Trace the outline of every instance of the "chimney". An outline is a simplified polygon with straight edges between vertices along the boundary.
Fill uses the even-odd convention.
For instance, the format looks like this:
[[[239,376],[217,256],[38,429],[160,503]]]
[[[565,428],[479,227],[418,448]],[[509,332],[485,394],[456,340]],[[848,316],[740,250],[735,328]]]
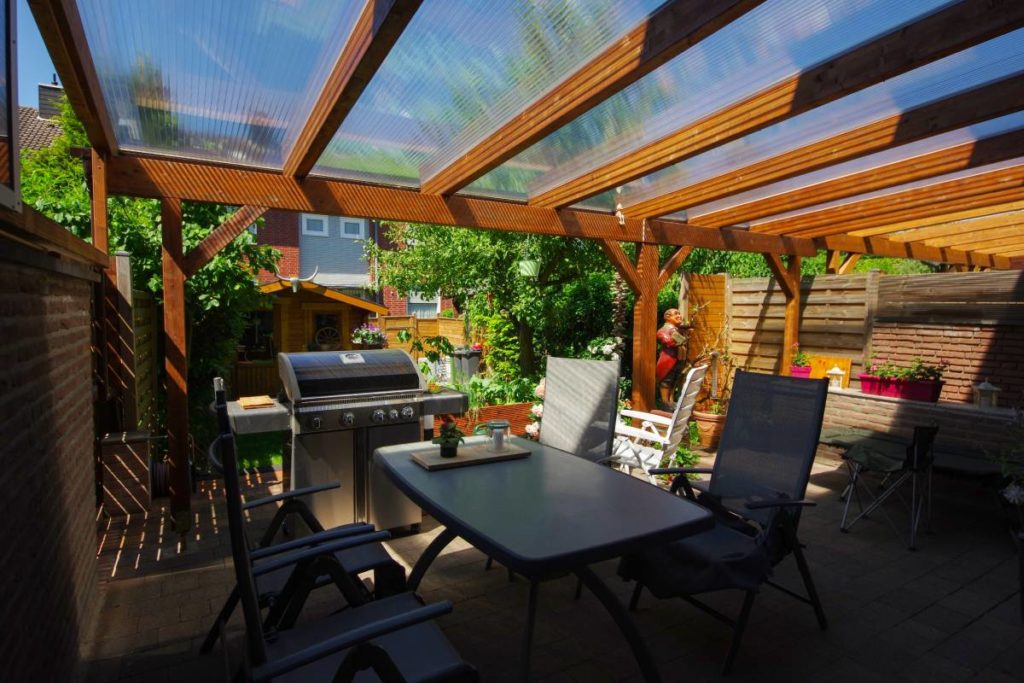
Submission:
[[[54,75],[52,84],[38,84],[39,118],[48,120],[55,118],[59,113],[57,104],[63,93],[63,88],[56,83],[56,75]]]

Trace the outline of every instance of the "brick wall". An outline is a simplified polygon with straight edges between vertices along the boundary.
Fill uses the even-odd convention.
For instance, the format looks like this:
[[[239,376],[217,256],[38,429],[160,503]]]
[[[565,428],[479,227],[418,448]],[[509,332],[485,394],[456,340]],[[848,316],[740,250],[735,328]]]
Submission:
[[[530,411],[533,405],[532,403],[517,403],[503,405],[485,406],[475,411],[471,411],[464,416],[456,416],[454,422],[467,434],[472,434],[472,430],[479,424],[492,420],[504,419],[510,422],[510,434],[521,436],[526,436],[525,426],[531,422]],[[440,416],[435,416],[434,431],[438,434],[441,424]]]
[[[20,681],[74,680],[78,674],[79,643],[90,638],[98,601],[95,573],[95,507],[90,327],[91,282],[0,260],[0,489],[3,495],[3,543],[0,549],[3,592],[0,614],[5,636],[0,639],[3,680]],[[20,630],[24,637],[11,637]]]
[[[1010,325],[930,325],[899,322],[875,322],[870,348],[876,360],[888,359],[900,366],[906,366],[914,358],[919,356],[927,362],[942,358],[950,363],[940,400],[973,402],[972,386],[987,379],[1004,390],[1000,395],[1000,405],[1024,406],[1024,326]]]
[[[394,289],[390,287],[383,287],[383,305],[387,307],[389,316],[404,316],[408,314],[407,303],[407,298],[400,294]]]
[[[299,213],[271,210],[264,215],[265,223],[258,233],[257,238],[258,243],[271,245],[282,253],[278,265],[279,272],[282,276],[289,277],[299,275]],[[273,274],[262,270],[259,276],[261,284],[277,280]]]
[[[826,405],[823,427],[854,427],[893,433],[909,438],[915,425],[939,425],[936,446],[937,450],[949,450],[984,460],[987,454],[996,454],[1005,446],[1008,438],[1007,424],[1013,419],[1013,411],[1007,408],[983,409],[971,405],[948,403],[932,403],[861,394],[859,391],[830,389]]]

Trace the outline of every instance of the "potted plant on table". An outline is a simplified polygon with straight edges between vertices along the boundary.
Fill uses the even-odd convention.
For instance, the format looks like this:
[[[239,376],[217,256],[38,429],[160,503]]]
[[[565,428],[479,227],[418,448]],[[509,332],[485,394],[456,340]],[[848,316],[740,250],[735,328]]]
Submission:
[[[457,455],[458,445],[464,442],[464,432],[462,432],[450,416],[445,416],[442,421],[438,436],[433,439],[432,443],[440,445],[440,456],[446,458],[451,458]]]
[[[371,323],[366,323],[352,330],[351,340],[353,344],[368,349],[378,349],[383,348],[386,342],[386,335],[379,327]]]
[[[811,373],[811,364],[812,356],[801,349],[799,343],[792,344],[793,352],[790,369],[790,376],[794,377],[809,378]]]

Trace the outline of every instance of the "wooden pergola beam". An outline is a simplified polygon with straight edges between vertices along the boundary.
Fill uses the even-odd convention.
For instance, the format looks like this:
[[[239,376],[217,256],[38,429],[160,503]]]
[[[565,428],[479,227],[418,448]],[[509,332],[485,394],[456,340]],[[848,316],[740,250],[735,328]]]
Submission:
[[[608,240],[600,240],[600,245],[611,263],[617,272],[635,294],[640,293],[643,288],[638,275],[636,266],[625,252],[620,243],[616,241]]]
[[[638,245],[636,272],[640,288],[636,293],[634,305],[632,397],[633,406],[646,412],[656,406],[656,356],[657,352],[656,331],[659,327],[658,310],[659,250],[657,245],[645,243]]]
[[[963,0],[909,25],[901,27],[765,89],[658,140],[622,155],[580,176],[531,197],[530,204],[547,207],[567,206],[649,174],[702,152],[947,56],[1024,26],[1024,4],[1013,0]]]
[[[785,297],[785,309],[780,374],[789,375],[795,348],[799,340],[799,332],[801,297],[801,278],[800,273],[801,257],[797,256],[790,257],[787,263],[783,263],[779,256],[772,254],[764,254],[765,260]]]
[[[420,6],[422,0],[376,0],[365,4],[312,109],[309,117],[289,151],[283,167],[285,176],[302,177],[308,174],[327,147],[336,132]]]
[[[931,246],[942,247],[952,247],[957,248],[966,246],[971,249],[981,249],[985,247],[987,242],[1017,237],[1024,238],[1024,222],[1019,219],[1013,223],[1002,227],[989,227],[954,233],[939,237],[921,239],[917,240]]]
[[[1024,230],[1019,230],[1011,235],[1005,235],[1001,237],[981,240],[972,243],[971,250],[980,253],[992,253],[997,254],[1007,250],[1011,251],[1016,248],[1024,242]]]
[[[117,141],[100,89],[95,66],[88,48],[83,27],[76,3],[70,0],[29,0],[29,6],[67,97],[84,128],[92,147],[107,153],[118,153]]]
[[[826,274],[844,275],[852,272],[861,255],[857,253],[849,253],[844,256],[842,251],[828,249],[826,259]]]
[[[977,208],[965,210],[948,212],[918,219],[907,220],[850,232],[856,236],[874,236],[878,235],[889,236],[905,231],[910,231],[915,229],[948,224],[1012,211],[1024,210],[1024,201],[995,203]]]
[[[932,247],[922,243],[914,242],[896,243],[881,237],[858,237],[847,235],[834,235],[814,240],[821,248],[863,254],[954,264],[975,265],[1003,269],[1010,268],[1008,259],[1002,257],[949,248]]]
[[[983,207],[1015,200],[1024,200],[1024,162],[975,173],[971,175],[902,190],[898,189],[865,199],[848,201],[835,206],[808,211],[791,216],[755,222],[751,230],[767,234],[785,234],[806,237],[819,237],[834,234],[841,234],[902,220],[945,214],[954,211]]]
[[[624,206],[623,213],[628,216],[640,218],[666,215],[835,164],[883,151],[1024,109],[1024,75],[1017,75],[917,107],[893,116],[886,117],[842,133],[678,189],[672,192]]]
[[[622,224],[612,215],[588,211],[542,209],[503,201],[422,194],[412,190],[317,178],[295,179],[271,172],[240,169],[188,162],[120,155],[109,160],[108,181],[112,194],[153,198],[172,197],[191,201],[265,207],[291,211],[360,217],[372,219],[430,223],[463,227],[628,242],[647,242],[739,251],[815,254],[816,248],[811,240],[755,234],[742,230],[718,230],[669,221],[644,221],[628,219]]]
[[[238,209],[219,226],[212,231],[197,246],[190,250],[184,258],[184,271],[186,278],[193,275],[204,266],[218,253],[266,212],[268,208],[255,206],[243,206]]]
[[[662,266],[659,272],[658,281],[658,289],[659,291],[664,287],[675,272],[681,267],[692,251],[694,247],[690,246],[680,246],[673,252]]]
[[[712,227],[733,225],[887,188],[969,169],[982,167],[1024,155],[1024,130],[1015,130],[1006,133],[957,145],[866,169],[860,172],[847,174],[840,177],[694,217],[701,225]]]
[[[636,81],[739,17],[760,5],[765,0],[670,0],[605,50],[513,118],[461,154],[454,162],[423,180],[421,190],[429,194],[451,195],[604,100]]]

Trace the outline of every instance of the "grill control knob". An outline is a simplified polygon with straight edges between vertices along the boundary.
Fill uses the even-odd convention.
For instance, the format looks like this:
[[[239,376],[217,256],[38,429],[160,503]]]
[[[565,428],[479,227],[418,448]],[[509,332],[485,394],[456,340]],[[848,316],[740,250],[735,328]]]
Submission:
[[[322,422],[320,417],[314,417],[310,420],[310,424],[313,429],[317,430],[321,428]]]
[[[388,418],[393,421],[398,419],[399,417],[399,412],[398,410],[394,408],[390,410],[388,414]]]
[[[414,409],[410,406],[404,406],[401,411],[401,417],[405,419],[409,419],[413,418],[415,413]]]
[[[385,411],[381,409],[377,409],[373,411],[371,416],[371,420],[376,423],[383,423],[385,420]]]
[[[347,426],[352,426],[355,421],[355,415],[351,412],[346,412],[342,414],[340,421],[342,425]]]

